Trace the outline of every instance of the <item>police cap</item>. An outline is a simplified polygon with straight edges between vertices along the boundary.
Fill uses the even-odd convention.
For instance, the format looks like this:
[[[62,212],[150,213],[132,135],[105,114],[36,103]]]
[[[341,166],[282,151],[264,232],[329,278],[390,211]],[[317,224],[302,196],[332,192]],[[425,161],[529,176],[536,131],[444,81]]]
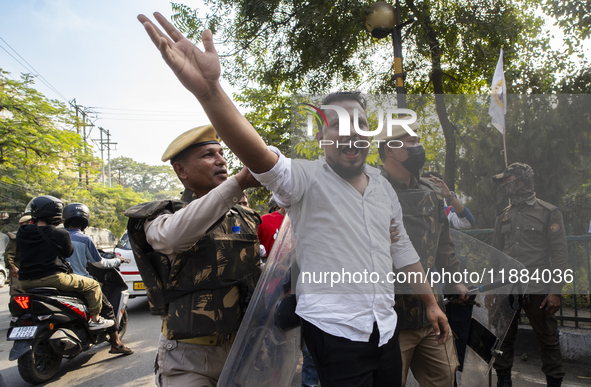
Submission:
[[[493,181],[496,183],[503,183],[506,178],[510,176],[514,176],[518,177],[527,176],[533,174],[533,170],[528,164],[516,162],[508,166],[502,173],[492,176]]]
[[[203,145],[216,143],[219,144],[219,136],[212,125],[205,125],[191,129],[183,133],[173,140],[164,153],[161,160],[164,162],[168,161],[185,150]]]
[[[403,126],[399,125],[392,125],[392,134],[388,137],[387,132],[386,126],[385,124],[381,131],[374,137],[374,141],[386,141],[395,140],[405,136],[409,134]],[[406,125],[416,132],[420,129],[420,124],[416,122]]]

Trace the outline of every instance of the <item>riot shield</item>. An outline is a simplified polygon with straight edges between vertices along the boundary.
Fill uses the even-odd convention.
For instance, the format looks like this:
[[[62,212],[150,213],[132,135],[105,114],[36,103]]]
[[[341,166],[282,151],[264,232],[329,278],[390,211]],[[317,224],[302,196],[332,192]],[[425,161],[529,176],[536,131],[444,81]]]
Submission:
[[[456,230],[450,230],[455,246],[455,253],[461,264],[460,271],[468,280],[464,282],[471,290],[474,305],[472,309],[471,319],[466,326],[467,332],[458,332],[467,336],[467,343],[463,365],[463,370],[458,379],[458,386],[474,387],[488,385],[485,381],[510,325],[520,306],[521,297],[526,291],[527,283],[519,283],[519,276],[511,276],[512,270],[519,271],[525,267],[516,260],[487,244]]]
[[[218,385],[223,386],[287,387],[291,384],[301,352],[301,331],[299,326],[299,319],[295,314],[295,296],[291,292],[291,278],[290,267],[295,261],[295,243],[288,216],[286,215],[253,295],[221,374]]]

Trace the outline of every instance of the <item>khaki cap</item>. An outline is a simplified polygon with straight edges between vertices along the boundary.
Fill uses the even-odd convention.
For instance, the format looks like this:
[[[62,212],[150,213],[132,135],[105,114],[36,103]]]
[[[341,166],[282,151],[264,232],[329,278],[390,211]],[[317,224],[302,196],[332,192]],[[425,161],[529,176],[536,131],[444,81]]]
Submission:
[[[492,176],[493,181],[496,183],[503,183],[506,178],[510,176],[515,176],[520,177],[529,175],[534,173],[533,172],[532,168],[528,165],[524,163],[515,162],[508,166],[502,173]]]
[[[31,217],[30,215],[25,215],[21,217],[18,222],[19,224],[22,223],[26,223],[30,222],[32,218]]]
[[[403,126],[399,125],[392,125],[392,135],[390,136],[387,135],[386,125],[384,125],[380,133],[372,138],[376,141],[388,141],[397,139],[409,134]],[[413,131],[417,132],[420,128],[420,124],[416,121],[408,125]]]
[[[191,129],[183,133],[173,140],[164,153],[161,159],[164,162],[168,161],[186,149],[208,144],[217,143],[219,144],[219,136],[211,124]]]

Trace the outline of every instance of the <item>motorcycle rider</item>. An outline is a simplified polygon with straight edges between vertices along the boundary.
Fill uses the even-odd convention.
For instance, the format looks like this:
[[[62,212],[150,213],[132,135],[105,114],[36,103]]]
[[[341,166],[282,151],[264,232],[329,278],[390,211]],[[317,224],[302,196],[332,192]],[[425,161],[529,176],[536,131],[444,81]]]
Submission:
[[[118,267],[124,260],[120,258],[104,259],[99,253],[92,239],[83,233],[84,229],[89,225],[90,212],[87,206],[81,203],[71,203],[64,208],[63,213],[64,226],[70,235],[74,249],[73,254],[67,258],[72,267],[74,274],[92,278],[86,268],[87,264],[89,263],[97,267],[104,268]],[[106,318],[115,321],[114,325],[106,329],[110,339],[111,349],[108,353],[128,355],[133,354],[133,350],[123,345],[118,334],[119,326],[114,313],[113,307],[103,292],[101,292],[102,298],[102,304],[101,315]]]
[[[72,270],[65,257],[71,256],[74,250],[69,233],[65,230],[56,228],[62,221],[63,202],[52,196],[45,195],[35,198],[31,203],[31,213],[33,224],[28,224],[20,227],[16,237],[21,263],[19,273],[19,284],[24,291],[37,287],[52,287],[60,290],[78,292],[82,294],[87,301],[91,319],[89,326],[89,330],[98,330],[107,328],[114,325],[114,321],[105,319],[99,316],[101,309],[101,290],[98,282],[83,276],[72,274]]]
[[[22,292],[19,285],[18,277],[18,273],[20,265],[20,259],[16,241],[16,232],[8,232],[9,241],[5,249],[4,256],[6,269],[10,272],[9,284],[10,288],[10,295],[14,295]],[[24,215],[19,220],[19,226],[25,225],[31,222],[31,215]]]

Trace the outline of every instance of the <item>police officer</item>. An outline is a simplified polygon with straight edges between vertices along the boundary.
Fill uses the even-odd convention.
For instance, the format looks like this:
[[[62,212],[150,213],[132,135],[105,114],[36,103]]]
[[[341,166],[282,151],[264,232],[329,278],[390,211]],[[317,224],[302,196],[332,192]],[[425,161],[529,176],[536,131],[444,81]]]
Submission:
[[[530,281],[527,290],[528,294],[523,308],[534,331],[541,348],[542,370],[546,375],[548,386],[557,387],[561,385],[564,372],[557,332],[557,321],[554,313],[559,309],[563,282],[554,283],[554,274],[560,272],[562,276],[567,268],[567,246],[562,214],[557,207],[537,198],[534,189],[534,173],[529,165],[522,163],[513,163],[503,172],[492,177],[493,181],[500,184],[506,196],[512,201],[498,216],[495,225],[493,246],[519,261],[528,269],[530,276],[534,276],[537,269],[539,278],[543,278],[542,272],[549,269],[553,275],[551,283],[545,284],[541,281]],[[508,387],[512,386],[511,375],[514,353],[513,347],[518,327],[518,313],[509,328],[501,348],[502,354],[496,358],[494,365],[498,378],[497,386]]]
[[[256,232],[261,218],[251,209],[237,205],[244,189],[258,185],[246,168],[230,179],[217,133],[210,124],[184,132],[170,144],[161,160],[170,162],[185,189],[181,201],[168,200],[146,203],[128,209],[125,214],[129,217],[128,233],[140,272],[145,283],[152,313],[162,315],[163,321],[155,367],[156,381],[159,386],[215,386],[220,375],[242,317],[245,283],[259,275],[259,243]]]
[[[440,186],[426,178],[419,178],[419,173],[426,159],[424,148],[420,145],[418,136],[411,136],[401,125],[394,125],[390,137],[384,129],[373,141],[379,141],[379,155],[383,164],[381,168],[382,174],[390,183],[397,193],[402,209],[404,226],[420,258],[425,272],[441,269],[454,273],[459,269],[460,261],[455,257],[454,244],[450,234],[449,222],[444,210],[444,193]],[[399,340],[403,363],[402,375],[404,387],[410,367],[421,386],[453,386],[458,362],[454,340],[449,340],[441,346],[426,318],[425,306],[418,295],[414,294],[407,285],[396,283],[396,309],[399,317],[400,331]],[[462,300],[466,299],[468,290],[463,284],[453,284],[450,292],[459,295]],[[443,311],[443,302],[437,288],[433,288],[440,307]],[[415,131],[420,128],[416,122],[409,125]]]
[[[9,276],[10,295],[13,295],[21,292],[21,291],[18,279],[18,273],[20,265],[20,260],[16,240],[16,232],[8,232],[9,241],[5,249],[4,255],[6,268],[9,272]],[[31,215],[24,215],[19,220],[19,227],[31,223]]]

